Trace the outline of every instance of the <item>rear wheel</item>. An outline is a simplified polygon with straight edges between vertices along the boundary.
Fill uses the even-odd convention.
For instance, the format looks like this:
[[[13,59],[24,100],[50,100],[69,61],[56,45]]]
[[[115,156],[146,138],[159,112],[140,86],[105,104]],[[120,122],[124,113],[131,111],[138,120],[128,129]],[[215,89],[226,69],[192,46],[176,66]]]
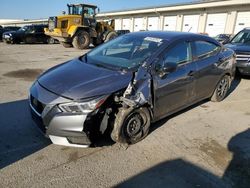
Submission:
[[[70,43],[62,42],[62,45],[66,48],[70,48],[74,46]]]
[[[89,34],[85,31],[78,31],[75,36],[74,35],[73,41],[72,43],[75,48],[80,49],[85,49],[89,47],[90,43],[90,38]]]
[[[107,38],[106,36],[105,42],[106,42],[115,38],[118,36],[116,32],[112,31],[113,32],[108,33]]]
[[[92,43],[95,47],[101,44],[101,41],[96,38],[94,38]]]
[[[141,108],[136,109],[130,108],[125,109],[123,108],[119,109],[119,112],[118,112],[114,123],[114,127],[112,131],[111,136],[112,140],[116,142],[132,144],[136,143],[140,141],[148,135],[150,124],[150,114],[147,108],[143,107]]]
[[[51,37],[47,39],[47,43],[50,44],[55,44],[55,39]]]
[[[223,100],[227,95],[228,91],[230,87],[230,77],[228,75],[224,75],[226,76],[223,76],[217,85],[215,90],[211,98],[211,101],[215,102],[219,102]]]

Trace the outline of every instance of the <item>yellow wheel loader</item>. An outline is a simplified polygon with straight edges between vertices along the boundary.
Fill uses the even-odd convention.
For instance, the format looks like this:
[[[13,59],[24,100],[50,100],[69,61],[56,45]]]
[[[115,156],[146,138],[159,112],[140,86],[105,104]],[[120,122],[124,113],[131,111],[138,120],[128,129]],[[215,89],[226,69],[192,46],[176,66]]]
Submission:
[[[110,40],[116,37],[117,33],[114,30],[114,20],[111,20],[111,23],[105,22],[104,21],[100,22],[96,22],[96,12],[97,6],[88,4],[68,4],[68,14],[66,15],[64,14],[60,16],[53,17],[49,17],[48,22],[48,28],[45,28],[45,34],[50,36],[58,40],[62,43],[64,47],[68,48],[69,47],[73,47],[79,49],[84,49],[88,48],[91,43],[95,46],[102,43]]]

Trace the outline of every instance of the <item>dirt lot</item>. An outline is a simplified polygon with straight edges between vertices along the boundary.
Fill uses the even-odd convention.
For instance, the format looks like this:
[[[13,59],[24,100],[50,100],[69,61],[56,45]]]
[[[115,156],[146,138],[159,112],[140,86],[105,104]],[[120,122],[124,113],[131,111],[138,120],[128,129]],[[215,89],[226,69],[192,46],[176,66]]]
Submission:
[[[214,103],[205,101],[166,119],[152,125],[151,132],[148,137],[139,143],[128,147],[106,141],[103,137],[100,141],[100,146],[84,149],[64,147],[51,144],[49,140],[44,137],[32,121],[29,112],[27,100],[29,88],[37,75],[48,68],[80,55],[85,52],[72,49],[66,49],[59,45],[7,45],[0,42],[0,187],[111,187],[115,186],[122,187],[244,187],[250,186],[250,79],[245,77],[235,79],[230,95],[221,103]]]

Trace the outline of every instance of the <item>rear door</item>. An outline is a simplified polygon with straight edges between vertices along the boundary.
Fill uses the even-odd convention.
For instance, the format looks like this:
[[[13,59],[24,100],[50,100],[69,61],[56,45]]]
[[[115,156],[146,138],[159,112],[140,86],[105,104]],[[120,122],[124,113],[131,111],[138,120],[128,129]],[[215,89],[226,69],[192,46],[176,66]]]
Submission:
[[[191,57],[190,50],[191,48],[188,42],[183,41],[174,45],[163,53],[160,58],[155,64],[155,71],[153,75],[154,87],[154,114],[156,119],[163,117],[187,105],[189,100],[190,93],[190,89],[194,83],[192,77],[188,76],[191,70],[195,71],[196,67],[191,61],[190,63]],[[163,67],[163,64],[169,62],[178,64],[177,70],[162,77],[160,74],[161,67]]]
[[[35,36],[35,41],[38,42],[43,42],[43,43],[47,42],[47,38],[48,38],[44,33],[44,26],[35,26],[35,31],[34,36],[35,34],[34,38]]]
[[[221,72],[219,68],[218,67],[220,59],[219,51],[220,52],[221,51],[221,47],[216,44],[206,41],[201,40],[197,40],[192,42],[192,49],[194,62],[196,62],[197,66],[197,71],[195,75],[196,83],[195,91],[196,95],[196,100],[199,100],[210,96],[213,91],[213,89],[217,83],[218,80],[221,74]]]

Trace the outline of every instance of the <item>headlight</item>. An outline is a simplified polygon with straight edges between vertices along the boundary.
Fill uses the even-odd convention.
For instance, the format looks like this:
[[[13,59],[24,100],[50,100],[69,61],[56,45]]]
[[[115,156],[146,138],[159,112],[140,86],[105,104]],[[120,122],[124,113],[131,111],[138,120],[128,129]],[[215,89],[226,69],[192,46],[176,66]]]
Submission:
[[[107,98],[107,96],[103,96],[96,99],[89,101],[78,102],[66,103],[58,105],[60,109],[64,112],[77,113],[82,113],[86,114],[91,112],[97,109],[104,103]]]

